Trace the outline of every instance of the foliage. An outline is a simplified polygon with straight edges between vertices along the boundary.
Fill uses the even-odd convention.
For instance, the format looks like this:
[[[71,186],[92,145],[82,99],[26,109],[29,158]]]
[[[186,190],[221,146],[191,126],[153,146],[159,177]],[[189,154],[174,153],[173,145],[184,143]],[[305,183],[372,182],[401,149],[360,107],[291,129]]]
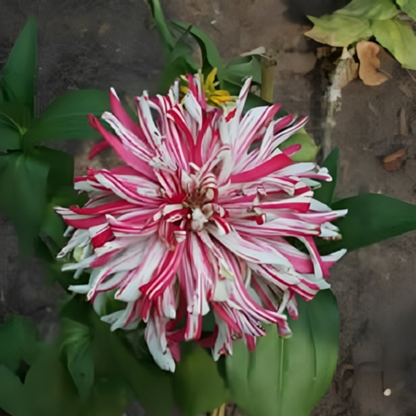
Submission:
[[[312,302],[299,301],[299,321],[290,320],[290,325],[293,331],[293,336],[289,339],[284,339],[277,334],[276,328],[269,327],[267,336],[258,340],[255,351],[250,353],[242,342],[236,342],[232,356],[226,357],[226,378],[234,400],[243,413],[248,416],[267,415],[285,416],[289,415],[308,416],[330,386],[337,362],[338,356],[339,332],[339,317],[336,299],[329,289],[319,292]]]
[[[393,55],[405,68],[416,69],[416,36],[410,25],[397,17],[400,11],[399,7],[412,18],[416,17],[415,1],[407,0],[398,0],[397,4],[392,0],[352,0],[347,6],[329,15],[318,17],[307,16],[314,24],[314,28],[304,34],[321,43],[339,47],[347,47],[362,40],[367,40],[373,36],[384,47],[390,51]]]
[[[230,393],[226,387],[225,382],[221,376],[215,362],[212,358],[210,351],[205,350],[193,343],[183,343],[181,353],[181,359],[178,364],[172,379],[172,387],[176,403],[184,412],[184,416],[196,416],[211,411],[231,399]]]
[[[198,66],[192,56],[192,48],[187,42],[187,36],[191,36],[199,46],[202,59],[201,69],[203,74],[208,75],[215,67],[217,70],[217,79],[221,88],[227,90],[233,95],[237,95],[246,79],[251,76],[253,86],[261,87],[261,71],[258,50],[233,59],[224,65],[214,42],[201,30],[188,24],[180,22],[167,22],[160,7],[159,0],[147,0],[162,41],[166,63],[160,79],[159,90],[163,95],[178,77],[186,73],[196,73]],[[303,148],[292,157],[297,162],[314,161],[319,150],[304,128],[281,145],[281,150],[293,144],[301,144]],[[269,104],[250,91],[246,103],[245,110],[252,108]],[[286,112],[280,111],[278,116],[285,116]],[[175,39],[175,30],[180,32]],[[169,30],[169,23],[172,28]]]
[[[231,90],[230,86],[239,91],[247,77],[253,76],[253,82],[256,86],[261,84],[260,65],[257,55],[242,57],[231,60],[228,64],[224,66],[219,53],[214,43],[204,32],[197,28],[188,24],[180,22],[167,22],[162,12],[159,0],[147,0],[148,4],[151,11],[161,38],[165,57],[165,66],[160,80],[159,89],[162,94],[166,93],[169,87],[175,79],[186,73],[196,73],[199,66],[195,61],[192,54],[192,49],[187,41],[189,36],[193,38],[199,46],[202,59],[202,63],[201,67],[203,75],[208,75],[213,68],[217,68],[217,78],[222,89],[227,89],[231,94],[235,93]],[[250,99],[247,102],[246,110],[255,106],[269,104],[257,97],[254,101]],[[255,94],[250,93],[250,98]]]
[[[87,113],[99,115],[109,107],[108,94],[97,90],[73,91],[65,93],[58,98],[37,118],[38,109],[35,102],[37,62],[37,28],[36,19],[31,16],[19,36],[7,62],[2,71],[0,82],[2,92],[0,102],[0,190],[3,196],[0,203],[0,210],[10,218],[18,233],[20,247],[22,254],[30,254],[36,241],[38,233],[42,230],[58,242],[62,242],[63,221],[52,211],[57,199],[63,204],[67,204],[76,199],[76,194],[73,190],[73,157],[68,154],[39,145],[46,141],[68,139],[85,139],[97,137],[96,132],[88,125]]]

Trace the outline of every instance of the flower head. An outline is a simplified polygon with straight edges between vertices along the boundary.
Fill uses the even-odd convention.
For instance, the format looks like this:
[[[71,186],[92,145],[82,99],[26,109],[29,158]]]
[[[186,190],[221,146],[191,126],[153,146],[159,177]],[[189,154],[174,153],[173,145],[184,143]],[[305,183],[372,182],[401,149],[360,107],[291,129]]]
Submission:
[[[126,165],[109,170],[88,169],[87,176],[76,179],[75,189],[88,192],[90,199],[84,207],[56,208],[67,224],[75,230],[60,256],[76,250],[77,262],[65,265],[65,270],[81,271],[86,268],[91,274],[89,284],[69,287],[73,291],[86,294],[95,304],[112,291],[116,300],[126,302],[126,308],[101,318],[115,328],[132,328],[143,320],[146,324],[145,337],[155,361],[163,368],[173,371],[178,354],[178,340],[199,340],[205,346],[211,346],[215,360],[222,354],[231,354],[233,339],[242,337],[250,349],[255,348],[256,337],[266,335],[262,323],[275,323],[282,337],[290,334],[285,311],[297,318],[296,295],[310,301],[320,288],[329,287],[325,281],[329,267],[343,255],[343,251],[320,257],[313,237],[339,238],[338,231],[331,221],[346,214],[346,211],[335,211],[313,199],[313,188],[319,184],[316,180],[331,181],[326,169],[317,169],[314,163],[294,163],[290,156],[301,148],[297,145],[279,151],[280,144],[306,124],[308,118],[289,115],[276,119],[279,104],[251,109],[243,116],[243,108],[250,86],[250,79],[246,82],[232,110],[209,106],[201,75],[188,76],[189,90],[182,101],[179,96],[179,82],[175,83],[167,95],[150,99],[146,93],[136,99],[139,124],[130,120],[113,89],[110,94],[112,113],[106,112],[102,117],[111,127],[116,135],[106,130],[95,117],[90,116],[90,123],[116,151]],[[202,331],[203,317],[211,312],[215,318],[215,329],[210,335]],[[303,251],[290,244],[286,237],[296,238],[303,246]]]

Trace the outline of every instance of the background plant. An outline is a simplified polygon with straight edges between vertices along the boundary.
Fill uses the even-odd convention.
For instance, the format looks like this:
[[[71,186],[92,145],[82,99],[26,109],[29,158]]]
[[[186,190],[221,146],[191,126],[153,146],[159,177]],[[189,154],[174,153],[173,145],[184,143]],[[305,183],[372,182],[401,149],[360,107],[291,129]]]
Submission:
[[[307,16],[314,24],[313,30],[306,32],[307,36],[321,43],[337,47],[347,47],[354,46],[357,42],[373,38],[384,47],[406,68],[416,70],[416,36],[412,28],[412,19],[416,19],[416,3],[411,0],[370,0],[366,1],[358,0],[352,0],[349,4],[333,13],[319,17]]]

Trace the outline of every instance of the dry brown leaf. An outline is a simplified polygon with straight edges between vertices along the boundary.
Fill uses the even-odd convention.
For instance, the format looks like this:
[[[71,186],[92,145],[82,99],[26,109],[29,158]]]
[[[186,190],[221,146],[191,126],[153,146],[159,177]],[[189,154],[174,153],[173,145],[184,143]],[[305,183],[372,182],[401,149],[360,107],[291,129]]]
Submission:
[[[381,49],[379,45],[373,42],[367,41],[362,41],[357,44],[357,54],[360,62],[359,71],[359,77],[363,80],[364,84],[371,86],[376,86],[381,84],[389,79],[387,75],[381,72],[380,71],[380,61],[377,56]]]
[[[394,171],[400,168],[403,163],[406,159],[406,149],[404,148],[384,158],[382,162],[383,167],[388,171]]]
[[[338,62],[335,76],[333,79],[333,84],[335,80],[336,81],[340,90],[347,85],[354,79],[358,77],[358,65],[355,61],[350,52],[344,47],[342,54],[338,60]]]

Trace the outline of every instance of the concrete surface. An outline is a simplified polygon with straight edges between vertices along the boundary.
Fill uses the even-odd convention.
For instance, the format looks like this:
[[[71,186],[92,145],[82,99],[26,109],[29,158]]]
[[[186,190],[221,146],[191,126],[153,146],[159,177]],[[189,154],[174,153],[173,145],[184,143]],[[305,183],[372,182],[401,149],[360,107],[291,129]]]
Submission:
[[[414,253],[416,245],[416,233],[411,233],[349,254],[332,269],[331,283],[339,301],[342,325],[339,367],[330,391],[314,412],[314,416],[416,416],[416,283]],[[28,14],[33,11],[39,18],[39,102],[42,109],[66,89],[94,87],[105,89],[113,86],[122,93],[133,96],[145,88],[153,90],[162,65],[161,50],[156,30],[149,30],[148,10],[141,0],[1,0],[0,5],[0,69],[5,61],[13,43]],[[275,100],[281,102],[287,111],[311,115],[307,129],[319,144],[322,137],[322,98],[327,84],[325,74],[315,55],[317,44],[302,35],[308,26],[300,11],[318,15],[334,6],[334,2],[327,0],[294,0],[287,4],[284,0],[177,0],[163,2],[168,17],[197,25],[213,38],[225,60],[260,46],[268,47],[277,57]],[[342,148],[338,194],[343,197],[362,192],[378,192],[416,203],[416,131],[400,127],[399,112],[404,110],[406,127],[416,121],[416,108],[414,102],[416,83],[409,73],[396,64],[392,66],[392,79],[379,87],[367,87],[357,79],[342,90],[342,109],[335,117],[336,124],[332,132],[332,145]],[[16,237],[11,226],[3,218],[0,239],[0,315],[13,311],[34,317],[41,325],[46,334],[52,330],[54,319],[53,305],[61,290],[55,286],[46,287],[39,267],[35,263],[24,264],[17,257]],[[386,172],[378,159],[406,146],[408,157],[403,167],[396,172]],[[77,171],[85,167],[89,143],[62,144],[77,155]],[[388,389],[392,390],[390,397],[382,394]],[[137,409],[130,414],[139,414]]]

